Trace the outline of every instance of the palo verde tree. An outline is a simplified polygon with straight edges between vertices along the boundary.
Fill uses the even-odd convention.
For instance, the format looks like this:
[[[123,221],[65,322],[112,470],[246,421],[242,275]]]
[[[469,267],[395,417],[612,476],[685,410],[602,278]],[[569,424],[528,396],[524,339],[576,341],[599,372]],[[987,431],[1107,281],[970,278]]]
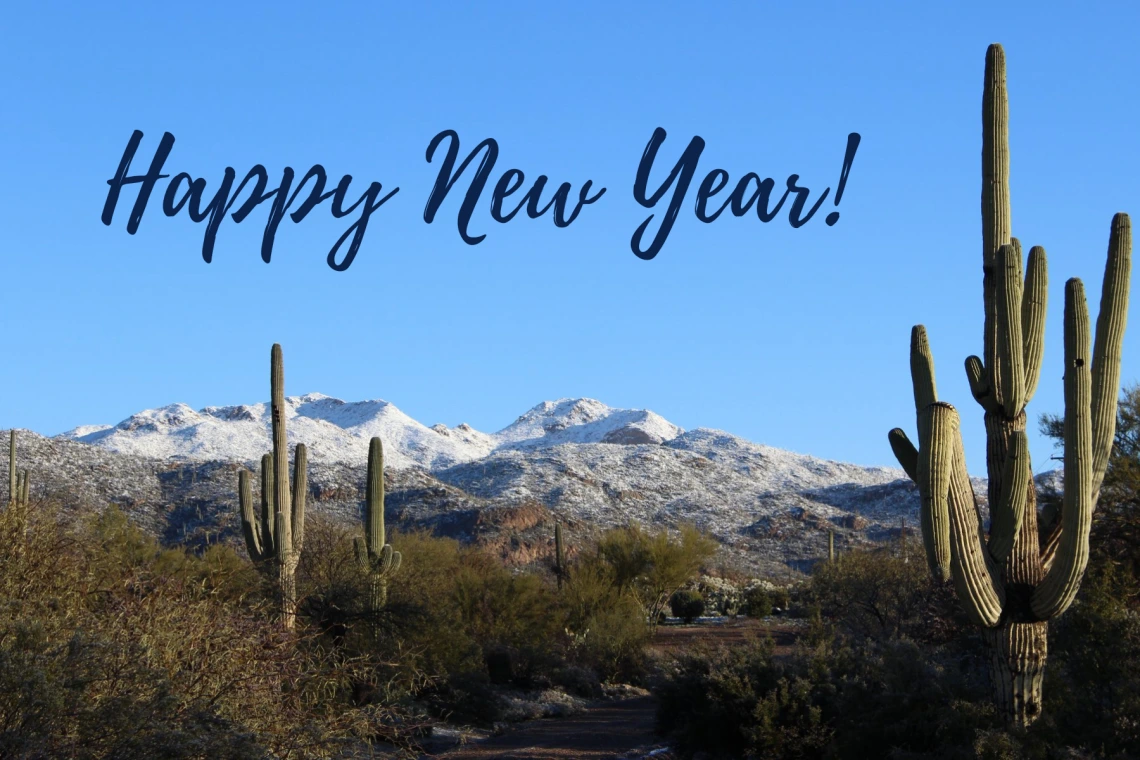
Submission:
[[[274,344],[271,351],[271,418],[273,453],[263,456],[261,468],[261,515],[255,515],[249,473],[243,469],[239,474],[239,500],[243,532],[250,559],[259,567],[269,568],[276,577],[283,626],[289,631],[294,627],[297,603],[295,573],[303,543],[307,482],[307,452],[304,444],[296,444],[294,455],[294,481],[290,490],[285,408],[283,360],[281,345]]]
[[[956,409],[937,398],[933,360],[924,326],[914,326],[911,337],[911,371],[917,417],[918,449],[896,428],[888,434],[897,459],[918,486],[921,499],[921,528],[929,566],[937,581],[953,580],[960,601],[973,621],[982,627],[988,647],[997,706],[1013,726],[1027,726],[1040,715],[1042,678],[1046,661],[1047,622],[1063,613],[1074,600],[1088,561],[1090,526],[1113,441],[1119,385],[1121,348],[1128,305],[1131,247],[1130,220],[1124,213],[1113,217],[1095,338],[1091,345],[1088,309],[1081,280],[1066,282],[1064,316],[1064,489],[1060,516],[1042,541],[1026,434],[1026,406],[1037,388],[1042,363],[1047,283],[1045,249],[1032,247],[1024,271],[1020,243],[1011,236],[1006,76],[1003,48],[995,43],[987,51],[983,100],[982,204],[983,244],[984,358],[969,356],[965,365],[973,397],[983,408],[987,439],[987,471],[991,524],[987,538],[968,477]]]

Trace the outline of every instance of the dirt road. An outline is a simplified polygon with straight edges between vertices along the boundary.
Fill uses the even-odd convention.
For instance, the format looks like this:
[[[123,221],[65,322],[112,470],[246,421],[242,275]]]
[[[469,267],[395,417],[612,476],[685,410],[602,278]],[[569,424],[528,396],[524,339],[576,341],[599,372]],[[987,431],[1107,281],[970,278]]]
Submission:
[[[652,697],[638,697],[597,706],[572,717],[532,721],[502,736],[493,737],[469,746],[456,748],[437,756],[451,760],[490,760],[494,758],[508,758],[512,760],[551,760],[562,759],[599,760],[613,758],[639,748],[649,751],[662,743],[654,734],[655,703]]]
[[[502,758],[508,760],[599,760],[623,757],[643,757],[653,749],[663,747],[665,743],[654,731],[656,705],[653,697],[636,697],[597,705],[577,715],[565,718],[536,720],[519,726],[505,734],[449,750],[435,756],[449,760],[488,760]],[[697,642],[729,644],[741,643],[754,636],[771,635],[776,644],[776,654],[790,654],[797,632],[795,628],[779,622],[739,619],[717,624],[706,623],[693,625],[665,626],[658,629],[651,650],[663,655],[679,652]],[[654,760],[668,758],[667,754],[656,754]]]

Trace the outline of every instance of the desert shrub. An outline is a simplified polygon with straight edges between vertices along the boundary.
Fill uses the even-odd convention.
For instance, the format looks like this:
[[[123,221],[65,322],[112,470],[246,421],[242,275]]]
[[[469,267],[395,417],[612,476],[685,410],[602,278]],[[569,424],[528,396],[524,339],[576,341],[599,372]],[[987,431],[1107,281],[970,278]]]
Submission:
[[[581,695],[597,695],[600,677],[634,680],[644,674],[644,647],[649,635],[636,598],[619,592],[603,562],[576,576],[560,595],[542,575],[513,572],[481,550],[418,532],[388,536],[404,555],[401,570],[391,581],[388,604],[376,614],[366,609],[368,577],[353,561],[351,529],[311,515],[297,576],[300,603],[296,632],[283,632],[277,619],[273,579],[227,545],[209,545],[200,555],[180,548],[165,548],[113,508],[74,520],[39,504],[30,516],[27,536],[9,511],[0,511],[0,757],[330,757],[363,752],[377,740],[411,749],[426,723],[421,707],[480,721],[495,721],[503,700],[492,699],[491,676],[514,685],[545,687],[556,682]]]
[[[683,758],[704,752],[714,757],[763,757],[767,758],[864,757],[932,758],[973,757],[973,745],[980,731],[999,730],[992,709],[988,708],[988,682],[978,660],[963,663],[960,651],[938,650],[933,653],[906,639],[878,640],[846,637],[820,619],[792,657],[774,657],[771,643],[763,640],[737,647],[698,650],[682,655],[659,688],[658,726],[674,739]]]
[[[905,560],[888,551],[858,551],[844,552],[834,563],[822,563],[813,572],[807,592],[808,604],[817,607],[823,616],[839,625],[843,633],[858,638],[868,638],[881,641],[900,636],[931,643],[946,641],[964,635],[971,628],[950,587],[933,583],[922,554],[911,554],[913,560]]]
[[[830,740],[830,732],[823,723],[814,684],[773,659],[771,640],[759,640],[732,648],[700,649],[681,655],[673,671],[659,689],[658,730],[672,738],[683,758],[699,753],[714,757],[810,757],[820,753]]]
[[[1140,615],[1129,603],[1140,590],[1132,574],[1133,566],[1099,563],[1090,569],[1076,602],[1063,616],[1050,625],[1049,658],[1044,686],[1044,710],[1041,731],[1056,744],[1097,749],[1107,758],[1140,757]]]
[[[560,596],[560,602],[564,611],[565,631],[568,641],[568,659],[573,664],[593,669],[602,680],[639,683],[646,674],[645,648],[651,637],[640,602],[631,594],[622,592],[614,580],[612,568],[598,556],[584,556],[576,565]]]
[[[1051,625],[1044,714],[1028,731],[1008,732],[993,707],[985,650],[979,633],[961,619],[956,600],[944,589],[932,588],[925,573],[911,572],[901,560],[885,554],[848,553],[836,565],[818,567],[809,590],[819,612],[795,654],[781,660],[762,644],[732,650],[703,650],[684,654],[662,680],[659,725],[674,737],[683,758],[704,751],[715,757],[838,757],[1046,759],[1080,757],[1127,758],[1140,756],[1140,617],[1131,606],[1140,591],[1127,568],[1094,556],[1075,606]]]
[[[608,565],[613,582],[620,593],[632,595],[641,606],[643,619],[655,623],[676,591],[696,578],[702,567],[716,552],[719,543],[693,526],[681,526],[677,540],[672,538],[666,529],[651,533],[636,524],[609,530],[599,539],[598,556]]]
[[[459,620],[467,632],[482,648],[485,660],[493,652],[498,652],[499,662],[505,654],[508,660],[511,678],[520,685],[527,685],[540,674],[549,674],[559,663],[563,631],[558,614],[550,614],[557,606],[554,593],[538,574],[512,574],[496,558],[481,552],[466,552],[462,559],[460,570],[455,580],[454,603],[458,606]]]
[[[593,669],[572,665],[568,665],[557,670],[553,675],[553,683],[563,688],[567,693],[584,698],[600,697],[602,693],[601,685],[598,675]]]
[[[249,571],[228,548],[213,547],[201,556],[161,548],[113,508],[76,524],[41,505],[35,512],[26,536],[14,525],[9,512],[0,513],[0,755],[20,757],[135,758],[264,757],[271,753],[316,758],[336,755],[347,744],[363,745],[377,738],[397,739],[407,721],[387,708],[354,709],[344,689],[356,663],[327,658],[302,635],[283,633],[273,618],[272,607],[239,589]]]
[[[756,618],[762,618],[772,615],[774,606],[774,597],[773,593],[764,587],[757,586],[749,589],[745,592],[745,601],[746,613],[749,617]]]
[[[670,600],[670,605],[673,616],[680,618],[687,623],[691,623],[703,614],[705,609],[705,602],[700,593],[687,589],[681,589],[673,594]]]

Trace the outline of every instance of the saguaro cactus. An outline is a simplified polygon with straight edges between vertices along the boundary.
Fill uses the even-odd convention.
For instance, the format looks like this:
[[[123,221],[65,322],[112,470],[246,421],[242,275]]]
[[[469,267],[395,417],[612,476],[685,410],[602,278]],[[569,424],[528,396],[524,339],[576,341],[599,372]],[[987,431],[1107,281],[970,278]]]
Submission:
[[[261,470],[261,515],[255,515],[248,471],[242,470],[239,474],[239,500],[243,531],[248,552],[255,564],[273,569],[278,583],[282,624],[287,629],[292,629],[295,623],[296,597],[295,571],[303,547],[305,510],[307,486],[307,452],[303,443],[295,446],[293,487],[290,491],[285,415],[283,359],[280,344],[274,344],[271,353],[271,406],[273,453],[263,456]]]
[[[16,466],[17,460],[17,447],[16,432],[13,428],[10,432],[9,467],[9,493],[8,508],[13,511],[14,516],[25,537],[27,533],[27,519],[30,490],[30,477],[27,469],[18,470]]]
[[[568,567],[565,558],[562,527],[560,523],[556,523],[554,535],[555,549],[555,558],[554,569],[558,587],[561,590],[566,576]]]
[[[387,580],[399,570],[402,558],[400,552],[394,551],[391,545],[385,543],[383,451],[380,437],[373,437],[370,442],[366,486],[365,515],[365,538],[357,537],[354,542],[356,559],[359,565],[369,573],[370,579],[369,612],[375,612],[387,604]]]
[[[900,429],[890,430],[889,441],[902,467],[918,485],[921,499],[921,530],[931,572],[942,582],[952,579],[962,605],[984,632],[997,704],[1010,723],[1024,727],[1039,717],[1046,650],[1047,621],[1063,613],[1075,598],[1087,563],[1091,521],[1113,442],[1119,389],[1120,357],[1128,303],[1131,253],[1130,220],[1124,213],[1113,217],[1094,345],[1090,346],[1088,311],[1082,281],[1070,278],[1065,287],[1064,330],[1064,494],[1058,518],[1042,513],[1040,528],[1026,435],[1026,406],[1037,387],[1042,363],[1047,281],[1045,249],[1032,247],[1023,273],[1020,242],[1011,236],[1006,78],[1003,48],[995,43],[987,51],[983,100],[983,244],[984,358],[969,356],[965,366],[972,394],[984,411],[991,526],[986,537],[968,476],[956,409],[937,399],[933,359],[923,325],[912,328],[911,369],[919,437],[917,450]]]
[[[18,491],[17,484],[16,455],[17,448],[16,433],[14,427],[10,432],[9,471],[9,505],[14,505],[17,500]]]

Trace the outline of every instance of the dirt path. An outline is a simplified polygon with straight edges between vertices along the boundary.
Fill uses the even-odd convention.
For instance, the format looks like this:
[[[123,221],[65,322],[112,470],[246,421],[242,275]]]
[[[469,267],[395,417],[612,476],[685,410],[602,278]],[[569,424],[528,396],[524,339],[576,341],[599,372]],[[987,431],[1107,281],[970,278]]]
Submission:
[[[664,741],[654,733],[656,702],[652,696],[633,698],[602,704],[567,718],[537,720],[524,724],[505,734],[451,749],[433,756],[450,760],[490,760],[495,757],[510,760],[552,760],[573,758],[583,760],[609,760],[613,758],[643,756],[653,749],[664,746]],[[708,623],[660,627],[649,649],[660,655],[677,653],[699,642],[714,644],[739,644],[755,636],[772,635],[778,656],[790,653],[798,632],[794,626],[769,620],[761,621],[742,618],[717,624]]]
[[[456,748],[436,756],[450,760],[489,760],[493,758],[508,758],[512,760],[549,760],[573,758],[584,760],[607,760],[642,747],[647,751],[663,743],[654,735],[655,702],[652,697],[636,697],[592,708],[574,716],[558,719],[544,719],[531,722],[507,734],[491,738],[469,746]]]

